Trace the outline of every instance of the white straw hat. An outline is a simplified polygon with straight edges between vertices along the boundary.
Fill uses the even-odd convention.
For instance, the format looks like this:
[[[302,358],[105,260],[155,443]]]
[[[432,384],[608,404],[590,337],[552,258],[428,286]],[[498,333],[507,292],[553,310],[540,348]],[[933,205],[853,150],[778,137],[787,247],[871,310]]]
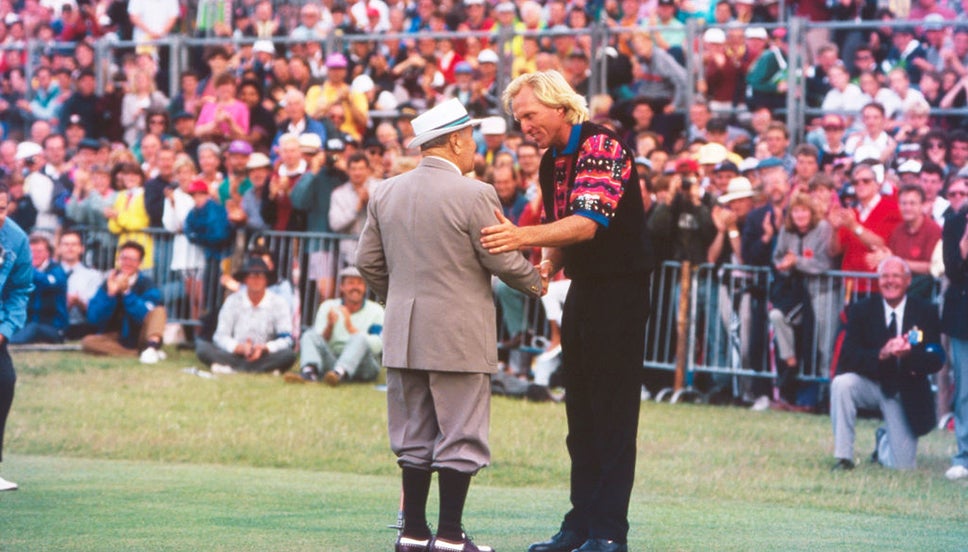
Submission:
[[[471,119],[466,109],[457,98],[453,98],[438,105],[410,121],[415,135],[408,144],[408,148],[415,148],[437,137],[471,126],[481,124],[479,119]]]

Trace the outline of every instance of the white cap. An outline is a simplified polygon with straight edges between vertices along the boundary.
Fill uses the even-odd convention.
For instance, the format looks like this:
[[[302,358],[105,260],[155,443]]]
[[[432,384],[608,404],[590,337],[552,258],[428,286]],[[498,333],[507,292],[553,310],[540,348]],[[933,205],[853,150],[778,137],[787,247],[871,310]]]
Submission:
[[[480,126],[480,130],[483,135],[504,135],[507,131],[507,125],[505,119],[499,116],[491,116],[481,120]]]
[[[365,93],[375,89],[375,83],[369,75],[361,74],[356,77],[353,80],[350,87],[351,92],[358,93]]]
[[[37,143],[27,141],[29,142],[22,142],[16,146],[15,160],[22,160],[30,158],[43,153],[43,148]]]
[[[715,44],[724,44],[726,39],[725,33],[722,29],[716,28],[710,28],[705,31],[703,35],[703,41],[708,43]]]
[[[497,64],[499,60],[498,56],[493,50],[487,49],[483,49],[478,53],[477,59],[478,63],[493,63]]]
[[[920,173],[922,168],[922,164],[918,161],[914,159],[908,159],[901,163],[898,168],[897,171],[898,174],[908,173],[912,173],[916,174]]]
[[[748,39],[757,39],[768,40],[768,34],[764,27],[750,27],[745,30],[744,36]]]
[[[870,145],[865,145],[857,148],[854,152],[853,157],[853,161],[856,163],[866,160],[871,159],[881,160],[881,152],[877,147]]]
[[[741,173],[758,169],[759,159],[753,157],[749,157],[742,160],[738,166],[740,173]]]
[[[265,53],[275,55],[276,51],[274,46],[272,42],[268,40],[258,40],[253,44],[252,49],[254,53]]]

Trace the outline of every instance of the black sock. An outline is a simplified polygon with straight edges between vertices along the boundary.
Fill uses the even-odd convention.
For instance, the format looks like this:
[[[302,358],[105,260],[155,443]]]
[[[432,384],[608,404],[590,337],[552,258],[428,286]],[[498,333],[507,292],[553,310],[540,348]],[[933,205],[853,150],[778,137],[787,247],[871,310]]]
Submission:
[[[471,474],[463,473],[450,469],[442,469],[438,471],[439,484],[440,504],[439,525],[437,531],[437,537],[457,543],[463,539],[462,520],[462,514],[471,479]]]
[[[160,349],[162,345],[160,340],[148,340],[147,342],[147,346],[151,348],[158,349]]]
[[[403,489],[404,495],[403,501],[404,519],[404,525],[403,536],[418,539],[427,539],[432,536],[426,518],[426,507],[431,481],[431,472],[415,468],[403,467],[402,472]]]

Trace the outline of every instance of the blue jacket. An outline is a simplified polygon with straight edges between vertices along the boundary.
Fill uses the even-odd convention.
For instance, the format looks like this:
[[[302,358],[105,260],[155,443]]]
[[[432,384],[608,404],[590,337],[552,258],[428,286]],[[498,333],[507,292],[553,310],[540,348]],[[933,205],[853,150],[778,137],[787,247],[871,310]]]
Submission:
[[[99,334],[119,331],[121,345],[132,349],[137,348],[137,341],[145,318],[149,311],[162,304],[162,296],[160,290],[150,278],[142,273],[128,292],[121,295],[110,296],[107,292],[107,283],[102,284],[88,305],[88,321],[95,326]]]
[[[27,313],[27,321],[48,325],[58,329],[65,329],[68,324],[68,313],[66,304],[67,282],[67,276],[62,267],[54,261],[50,261],[45,270],[34,269],[33,274],[34,291],[30,297]]]
[[[0,332],[7,341],[16,331],[22,328],[26,320],[28,299],[33,289],[33,273],[32,258],[26,233],[8,217],[0,228]]]
[[[188,240],[204,249],[206,259],[221,259],[232,242],[232,228],[225,208],[210,198],[201,208],[195,207],[187,215],[184,226],[184,233]]]

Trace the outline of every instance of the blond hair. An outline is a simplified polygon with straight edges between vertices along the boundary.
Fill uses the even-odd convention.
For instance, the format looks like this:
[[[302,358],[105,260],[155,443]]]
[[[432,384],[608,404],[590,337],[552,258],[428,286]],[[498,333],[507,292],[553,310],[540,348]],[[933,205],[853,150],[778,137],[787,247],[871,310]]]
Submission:
[[[504,91],[502,98],[502,102],[506,111],[513,116],[512,101],[525,85],[531,88],[537,101],[547,107],[555,109],[560,108],[564,109],[564,115],[567,122],[574,125],[587,121],[589,117],[589,113],[585,97],[575,92],[558,70],[549,70],[547,71],[530,73],[521,75],[513,80]]]

